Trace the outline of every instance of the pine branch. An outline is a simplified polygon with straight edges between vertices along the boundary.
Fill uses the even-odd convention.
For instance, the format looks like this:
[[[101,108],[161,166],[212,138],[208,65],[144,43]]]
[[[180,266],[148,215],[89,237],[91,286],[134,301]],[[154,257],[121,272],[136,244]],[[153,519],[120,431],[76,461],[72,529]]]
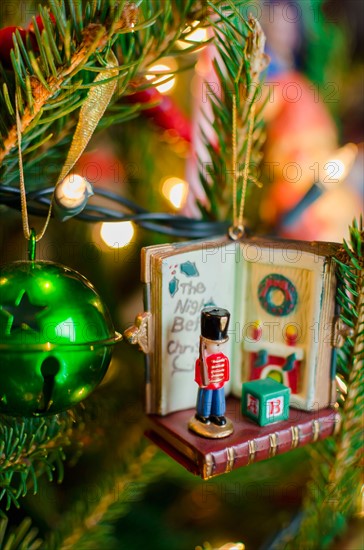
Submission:
[[[265,37],[258,21],[251,17],[248,22],[244,20],[234,2],[228,2],[229,11],[214,7],[215,17],[210,18],[214,31],[217,55],[214,61],[214,67],[217,77],[217,92],[206,84],[208,90],[207,101],[211,104],[213,116],[210,133],[202,133],[202,139],[211,161],[207,166],[200,160],[200,181],[208,200],[208,206],[199,205],[203,217],[215,220],[232,219],[233,183],[235,174],[240,185],[244,174],[249,126],[249,115],[261,88],[261,75],[267,65],[267,57],[264,53]],[[260,187],[258,170],[262,157],[261,148],[265,139],[262,115],[263,103],[257,107],[254,123],[252,153],[249,161],[249,184],[255,181]],[[232,135],[233,121],[233,95],[236,99],[237,121],[237,156],[235,167],[233,160],[233,139]],[[211,139],[211,134],[216,135],[217,145]],[[241,200],[241,190],[237,196]]]
[[[350,243],[344,242],[345,263],[339,262],[339,279],[343,282],[346,293],[346,299],[340,296],[339,301],[342,313],[341,318],[347,320],[353,332],[352,337],[347,340],[343,354],[345,358],[345,371],[350,367],[347,376],[347,394],[342,409],[344,422],[338,440],[335,460],[330,475],[330,482],[335,485],[343,496],[343,500],[338,498],[335,512],[348,517],[354,512],[356,503],[353,494],[357,494],[360,486],[360,464],[364,425],[362,414],[364,402],[364,266],[364,234],[363,221],[361,218],[359,228],[355,219],[350,231]],[[355,283],[355,294],[350,299],[351,292],[353,283]],[[352,469],[354,474],[348,481],[348,472]]]
[[[88,501],[83,497],[62,518],[61,524],[52,526],[52,530],[46,540],[42,550],[76,549],[81,550],[97,550],[101,548],[116,549],[120,548],[120,542],[115,539],[113,533],[114,525],[119,518],[126,514],[134,502],[140,499],[142,494],[149,484],[162,476],[166,468],[165,464],[166,458],[162,453],[156,454],[156,448],[146,443],[139,425],[129,437],[129,450],[123,453],[124,461],[113,474],[108,473],[103,481],[98,484],[100,496],[98,502]]]
[[[38,529],[34,528],[30,519],[26,518],[14,529],[8,529],[8,520],[7,517],[0,519],[0,548],[3,550],[38,550],[42,544],[42,540],[38,536]]]
[[[15,52],[11,53],[15,79],[11,83],[4,73],[3,95],[0,100],[4,108],[1,128],[8,126],[6,131],[2,130],[2,150],[0,150],[0,165],[2,164],[3,177],[9,181],[9,175],[17,164],[15,147],[17,140],[15,120],[14,115],[16,94],[21,114],[21,124],[23,136],[23,151],[33,151],[26,157],[25,168],[27,172],[30,159],[34,158],[41,151],[52,147],[52,134],[59,134],[63,125],[70,122],[76,123],[76,113],[85,100],[86,95],[84,87],[91,84],[89,71],[95,63],[96,56],[108,46],[113,37],[127,28],[129,32],[136,21],[137,9],[134,4],[123,3],[123,11],[112,9],[113,2],[106,0],[93,4],[93,20],[81,24],[74,16],[67,20],[65,16],[74,14],[73,0],[69,1],[69,15],[54,0],[49,1],[56,20],[55,30],[50,19],[49,12],[43,9],[41,13],[45,28],[41,36],[34,21],[39,56],[30,48],[29,52],[23,47],[20,37],[15,38]],[[98,71],[102,72],[102,66],[98,66]],[[66,145],[71,140],[67,138]],[[77,1],[76,6],[82,5]],[[17,170],[13,176],[17,177]]]
[[[30,486],[32,486],[33,493],[36,494],[38,485],[37,478],[45,472],[51,482],[56,471],[59,483],[63,476],[64,447],[70,445],[70,435],[72,428],[72,420],[70,414],[64,413],[47,419],[39,418],[18,420],[14,418],[6,417],[0,417],[0,500],[6,497],[6,509],[9,509],[12,503],[19,508],[19,498],[26,495]]]
[[[19,77],[20,82],[29,79],[31,92],[26,98],[28,104],[24,104],[24,98],[20,104],[22,112],[21,125],[22,133],[26,132],[52,98],[58,94],[65,83],[71,77],[76,75],[86,64],[88,60],[94,53],[104,49],[111,38],[110,34],[120,32],[125,29],[131,30],[137,19],[137,8],[132,4],[127,4],[119,20],[113,20],[106,26],[99,24],[91,23],[82,29],[82,40],[74,45],[74,53],[68,57],[68,53],[65,47],[65,42],[67,35],[64,29],[64,19],[60,16],[56,19],[60,35],[64,31],[64,59],[59,55],[53,61],[54,71],[46,78],[47,71],[45,57],[42,67],[35,58],[34,54],[31,50],[29,54],[31,65],[28,69],[33,70],[29,76],[25,68],[25,52],[20,50],[18,40],[16,39],[18,46],[18,56],[14,55],[12,59],[15,74]],[[13,124],[3,142],[3,149],[0,153],[0,164],[17,142],[16,125]],[[46,29],[41,37],[38,31],[37,41],[41,54],[45,48],[45,43],[54,43],[53,32]],[[10,100],[8,107],[9,113],[14,112],[14,102]],[[5,83],[4,92],[9,99],[10,95],[8,88]],[[59,54],[60,44],[53,49]],[[50,15],[45,12],[44,18]],[[22,94],[17,95],[22,99]],[[36,23],[34,28],[38,29]]]
[[[364,372],[364,235],[363,220],[359,225],[355,220],[350,230],[350,242],[344,242],[342,250],[337,259],[339,288],[338,297],[338,304],[341,309],[341,320],[352,329],[352,335],[347,338],[338,358],[337,371],[347,388],[346,397],[339,402],[341,411],[342,421],[340,432],[336,438],[331,437],[322,442],[320,446],[312,450],[312,475],[308,494],[305,500],[302,520],[299,525],[299,532],[291,533],[284,540],[280,540],[273,547],[298,550],[308,548],[327,548],[336,536],[342,534],[349,520],[357,510],[361,486],[361,470],[360,465],[363,436]]]
[[[208,13],[205,3],[191,0],[184,2],[168,0],[150,2],[143,0],[137,3],[123,2],[117,3],[113,0],[99,0],[90,3],[85,0],[69,0],[60,3],[56,0],[48,0],[48,9],[41,7],[41,15],[45,27],[41,35],[35,22],[36,46],[29,41],[24,45],[20,36],[14,37],[15,49],[12,53],[13,73],[0,69],[0,109],[2,114],[0,118],[0,179],[8,185],[18,181],[15,118],[15,95],[22,115],[24,169],[27,176],[27,189],[40,188],[47,174],[48,182],[43,183],[44,188],[57,179],[60,164],[62,165],[72,137],[72,130],[77,122],[79,110],[85,101],[87,90],[97,84],[95,74],[105,70],[105,60],[110,47],[118,58],[117,92],[112,103],[127,92],[130,82],[141,79],[155,60],[166,54],[178,55],[174,43],[180,38],[186,38],[192,30],[191,23],[198,16],[202,26]],[[138,107],[123,104],[117,113],[111,109],[99,127],[104,128],[135,116]],[[52,23],[50,14],[54,15],[56,22]],[[39,163],[39,169],[35,171],[34,166]],[[215,0],[218,6],[222,0]]]

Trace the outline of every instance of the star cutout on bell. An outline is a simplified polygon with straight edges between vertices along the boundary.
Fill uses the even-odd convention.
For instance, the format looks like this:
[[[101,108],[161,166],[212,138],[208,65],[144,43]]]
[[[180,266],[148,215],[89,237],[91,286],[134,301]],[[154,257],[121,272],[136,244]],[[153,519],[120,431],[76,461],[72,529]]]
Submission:
[[[9,315],[9,321],[6,332],[10,334],[17,329],[31,329],[35,331],[40,331],[39,323],[37,316],[48,307],[46,306],[41,306],[32,304],[26,291],[18,297],[14,306],[10,305],[3,305],[2,310]]]

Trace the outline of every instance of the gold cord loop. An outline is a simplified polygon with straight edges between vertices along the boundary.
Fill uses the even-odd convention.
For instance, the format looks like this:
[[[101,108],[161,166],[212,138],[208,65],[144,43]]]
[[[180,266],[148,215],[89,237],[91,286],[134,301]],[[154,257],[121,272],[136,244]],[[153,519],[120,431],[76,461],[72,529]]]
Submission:
[[[232,151],[233,173],[233,225],[229,228],[228,235],[233,240],[237,240],[245,235],[244,221],[243,221],[247,187],[249,176],[249,167],[251,154],[254,129],[255,115],[255,102],[252,103],[249,116],[248,127],[247,145],[244,168],[240,205],[238,214],[238,180],[240,176],[237,165],[237,117],[236,96],[234,93],[233,98],[232,123]]]
[[[46,220],[42,230],[34,236],[37,243],[44,235],[51,218],[55,190],[57,186],[70,172],[84,151],[106,109],[109,104],[117,86],[118,68],[118,61],[111,49],[107,54],[106,58],[108,70],[101,70],[93,82],[98,86],[91,87],[83,104],[80,110],[79,118],[67,156],[60,173],[53,192]],[[15,99],[17,136],[18,140],[18,149],[20,180],[21,208],[24,235],[27,240],[33,239],[29,226],[23,166],[21,140],[22,134],[20,117],[17,96]]]
[[[22,140],[21,123],[18,105],[17,95],[15,98],[16,116],[17,137],[18,145],[19,179],[21,203],[21,210],[23,229],[25,238],[30,241],[36,243],[43,237],[50,221],[52,211],[53,195],[51,201],[46,220],[44,225],[39,234],[35,233],[34,229],[30,230],[28,216],[26,195],[24,175],[22,153]],[[34,245],[34,253],[35,251],[35,244]]]

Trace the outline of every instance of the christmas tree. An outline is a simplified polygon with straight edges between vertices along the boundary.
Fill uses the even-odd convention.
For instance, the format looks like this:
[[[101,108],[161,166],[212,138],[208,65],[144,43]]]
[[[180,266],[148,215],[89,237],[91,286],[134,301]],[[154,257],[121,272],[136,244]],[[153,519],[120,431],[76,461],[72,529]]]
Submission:
[[[354,221],[335,257],[338,285],[336,310],[337,330],[337,396],[336,409],[342,421],[334,436],[206,482],[193,477],[145,438],[143,356],[124,342],[115,347],[113,359],[103,379],[117,335],[133,323],[136,314],[143,310],[139,258],[142,246],[225,234],[233,224],[234,239],[240,232],[307,237],[304,217],[288,227],[281,220],[315,182],[311,165],[294,187],[287,168],[296,158],[285,157],[286,181],[273,174],[271,159],[280,161],[294,137],[301,153],[308,142],[322,136],[319,163],[338,147],[335,120],[346,118],[338,103],[330,104],[330,83],[345,80],[345,30],[332,22],[319,1],[301,4],[236,1],[160,0],[131,2],[112,0],[43,0],[39,6],[29,0],[18,5],[13,1],[3,6],[0,34],[0,187],[2,271],[0,283],[1,329],[7,337],[0,342],[0,496],[1,500],[0,547],[6,549],[91,549],[280,548],[344,548],[350,532],[359,546],[357,518],[363,514],[360,463],[363,394],[364,322],[363,314],[364,232],[362,221]],[[66,336],[78,349],[65,347],[63,360],[72,367],[67,380],[60,382],[59,367],[45,343],[34,338],[42,329],[59,337],[59,320],[52,308],[83,325],[87,322],[88,334]],[[289,135],[286,114],[291,102],[303,107],[304,117],[323,132]],[[281,51],[268,31],[278,14],[295,27],[296,39]],[[46,272],[25,271],[26,277],[10,264],[28,255],[30,265],[36,259],[68,266],[66,270],[46,264]],[[44,286],[35,299],[30,286],[31,276],[58,288],[55,298],[50,299]],[[311,102],[289,101],[288,91],[308,89],[312,82]],[[311,210],[310,226],[320,239],[320,210]],[[327,99],[327,107],[311,120],[320,95]],[[274,88],[287,91],[284,102],[273,102]],[[269,63],[282,67],[278,76],[269,73]],[[354,148],[348,148],[343,159],[351,165]],[[82,307],[75,313],[74,302],[82,298]],[[312,80],[308,84],[297,75],[299,71]],[[344,204],[347,216],[357,213]],[[92,318],[91,301],[98,313]]]

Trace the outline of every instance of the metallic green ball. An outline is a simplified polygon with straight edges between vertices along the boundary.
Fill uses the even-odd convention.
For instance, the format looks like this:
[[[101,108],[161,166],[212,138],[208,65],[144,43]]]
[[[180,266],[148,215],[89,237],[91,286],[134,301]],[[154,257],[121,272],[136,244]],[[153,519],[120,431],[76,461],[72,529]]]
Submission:
[[[20,261],[0,267],[0,413],[18,416],[29,416],[59,413],[73,406],[88,396],[103,378],[111,360],[112,346],[120,337],[114,330],[109,313],[91,283],[77,272],[55,263],[39,261]]]

